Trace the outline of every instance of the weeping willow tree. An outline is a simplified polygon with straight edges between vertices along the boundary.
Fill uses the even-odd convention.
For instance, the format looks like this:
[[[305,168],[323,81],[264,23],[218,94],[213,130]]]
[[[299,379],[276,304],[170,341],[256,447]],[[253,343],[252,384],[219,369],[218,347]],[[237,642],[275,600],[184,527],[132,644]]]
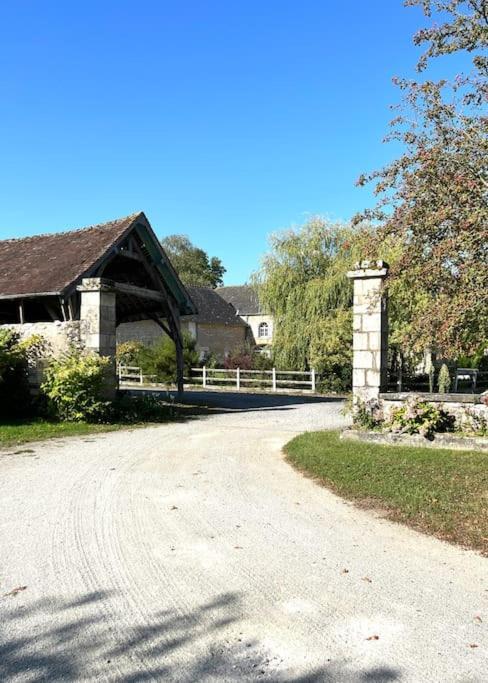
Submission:
[[[345,273],[360,256],[368,229],[330,222],[320,217],[314,217],[299,228],[273,234],[269,237],[270,251],[264,256],[259,272],[254,275],[254,282],[258,289],[261,304],[274,318],[273,347],[277,366],[288,369],[305,370],[312,367],[323,376],[327,388],[342,389],[350,383],[352,359],[352,285]]]

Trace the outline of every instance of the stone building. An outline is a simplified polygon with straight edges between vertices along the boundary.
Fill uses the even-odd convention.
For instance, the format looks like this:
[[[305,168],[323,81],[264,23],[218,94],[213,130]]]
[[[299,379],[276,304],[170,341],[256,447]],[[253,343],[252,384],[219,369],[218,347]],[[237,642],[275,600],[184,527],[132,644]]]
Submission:
[[[144,214],[137,213],[130,216],[79,230],[0,241],[0,325],[12,327],[23,335],[41,334],[47,341],[53,354],[60,354],[74,344],[105,356],[115,357],[117,327],[129,321],[154,320],[175,341],[178,364],[178,386],[181,391],[183,384],[182,341],[180,319],[182,315],[196,315],[197,308],[177,275]],[[116,377],[114,366],[113,385],[115,390]]]
[[[226,286],[216,289],[220,296],[233,306],[237,314],[248,324],[251,334],[250,341],[263,351],[272,345],[273,338],[273,330],[274,324],[273,317],[265,312],[262,308],[260,304],[256,289],[248,285],[240,286]]]
[[[222,298],[216,291],[209,288],[188,286],[187,289],[197,309],[197,313],[181,317],[181,328],[191,334],[196,341],[196,348],[202,358],[211,353],[221,362],[229,354],[245,345],[249,336],[249,328],[245,321],[236,313],[235,309]],[[117,328],[117,343],[128,341],[139,341],[147,345],[153,344],[161,338],[162,331],[160,326],[153,320],[124,323]]]

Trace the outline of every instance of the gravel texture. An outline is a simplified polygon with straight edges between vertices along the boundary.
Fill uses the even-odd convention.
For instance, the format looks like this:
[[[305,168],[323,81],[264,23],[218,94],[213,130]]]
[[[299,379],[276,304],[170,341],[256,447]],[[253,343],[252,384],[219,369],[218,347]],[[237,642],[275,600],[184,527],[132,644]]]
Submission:
[[[221,407],[215,414],[182,423],[30,445],[0,455],[0,681],[231,681],[470,682],[487,681],[488,564],[481,556],[421,535],[346,503],[293,470],[282,458],[281,447],[298,431],[343,426],[340,401],[313,402],[283,397],[213,397]]]

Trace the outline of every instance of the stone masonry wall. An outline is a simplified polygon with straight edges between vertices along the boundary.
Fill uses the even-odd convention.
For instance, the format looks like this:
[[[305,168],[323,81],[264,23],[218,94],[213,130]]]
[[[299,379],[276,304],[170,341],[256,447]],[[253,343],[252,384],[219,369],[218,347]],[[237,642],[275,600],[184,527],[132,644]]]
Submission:
[[[388,337],[387,301],[383,293],[383,281],[389,271],[383,261],[373,262],[363,262],[356,265],[356,270],[348,273],[348,277],[352,279],[354,283],[353,316],[353,394],[356,401],[368,401],[377,398],[381,389],[386,383],[386,368]]]
[[[19,324],[0,325],[0,328],[9,328],[20,334],[21,338],[25,339],[34,335],[40,335],[45,340],[47,345],[46,352],[46,358],[40,360],[36,366],[30,369],[30,382],[33,386],[37,386],[41,383],[43,373],[47,360],[51,356],[60,356],[74,346],[78,348],[82,346],[82,323],[79,321],[53,322],[42,322]]]

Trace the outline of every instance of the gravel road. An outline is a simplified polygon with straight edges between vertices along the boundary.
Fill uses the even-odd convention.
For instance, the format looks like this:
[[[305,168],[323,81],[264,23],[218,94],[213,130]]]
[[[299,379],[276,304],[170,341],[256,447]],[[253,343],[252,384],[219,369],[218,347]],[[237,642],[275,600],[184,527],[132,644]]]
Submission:
[[[214,396],[222,411],[182,423],[28,445],[0,455],[0,681],[209,681],[452,682],[488,681],[487,627],[488,568],[487,559],[420,534],[353,507],[294,471],[283,459],[280,448],[297,432],[343,425],[339,401],[312,402],[291,398]]]

